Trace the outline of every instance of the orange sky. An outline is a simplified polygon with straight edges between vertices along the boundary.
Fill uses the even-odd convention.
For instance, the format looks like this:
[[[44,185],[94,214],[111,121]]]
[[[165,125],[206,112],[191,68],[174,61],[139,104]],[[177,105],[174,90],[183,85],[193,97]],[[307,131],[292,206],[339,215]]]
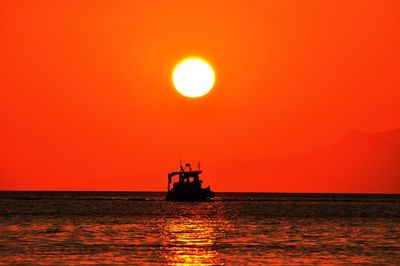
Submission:
[[[233,157],[245,160],[262,157],[308,152],[320,146],[334,142],[352,130],[381,131],[400,127],[400,22],[399,1],[290,1],[168,1],[1,1],[0,9],[0,189],[123,190],[165,190],[166,171],[173,170],[180,159],[201,160],[206,170],[208,163],[227,160]],[[215,67],[217,81],[213,91],[202,99],[188,99],[176,92],[171,83],[171,70],[182,58],[193,55],[204,57]],[[239,186],[230,186],[228,181],[219,183],[218,190],[241,190]],[[300,183],[289,191],[311,191]],[[264,180],[255,178],[255,191]],[[280,191],[288,191],[283,182],[277,186]],[[357,187],[349,187],[347,191],[357,191]],[[237,180],[243,176],[230,176]]]

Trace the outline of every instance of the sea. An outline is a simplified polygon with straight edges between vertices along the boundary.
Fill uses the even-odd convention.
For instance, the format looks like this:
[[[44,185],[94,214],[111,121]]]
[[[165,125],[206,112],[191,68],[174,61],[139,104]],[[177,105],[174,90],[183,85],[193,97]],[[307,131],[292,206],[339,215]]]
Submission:
[[[169,202],[164,200],[166,193],[152,192],[18,192],[2,191],[0,195],[0,265],[75,265],[79,264],[112,265],[298,265],[306,264],[329,265],[351,264],[356,265],[400,265],[400,195],[350,194],[296,194],[274,193],[218,193],[214,200],[207,202]]]

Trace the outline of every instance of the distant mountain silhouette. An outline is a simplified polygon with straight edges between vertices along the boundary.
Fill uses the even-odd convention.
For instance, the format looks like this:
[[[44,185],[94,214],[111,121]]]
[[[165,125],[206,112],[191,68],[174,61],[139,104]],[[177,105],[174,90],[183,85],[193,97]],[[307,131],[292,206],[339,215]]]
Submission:
[[[390,131],[375,133],[367,133],[356,130],[346,135],[339,141],[332,145],[320,148],[310,153],[303,155],[292,155],[275,158],[262,158],[250,161],[242,161],[234,159],[221,163],[208,165],[206,171],[207,177],[215,188],[231,186],[232,190],[251,191],[260,191],[283,192],[340,192],[369,193],[400,193],[400,129]],[[229,176],[241,177],[241,179],[235,178],[230,179]],[[262,182],[256,182],[261,178]]]

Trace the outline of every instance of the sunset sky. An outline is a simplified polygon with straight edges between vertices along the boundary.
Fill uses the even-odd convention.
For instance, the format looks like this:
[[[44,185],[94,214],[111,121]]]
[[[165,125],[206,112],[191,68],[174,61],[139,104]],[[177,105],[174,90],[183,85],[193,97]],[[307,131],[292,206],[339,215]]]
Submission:
[[[206,173],[208,165],[231,160],[255,160],[266,156],[277,157],[290,154],[305,153],[337,141],[356,128],[370,133],[400,128],[400,1],[164,1],[1,1],[0,9],[0,189],[23,190],[166,190],[166,172],[176,169],[180,160],[196,162],[200,160]],[[199,56],[206,59],[214,68],[216,76],[215,86],[208,95],[198,98],[187,98],[178,93],[173,86],[171,77],[175,64],[188,56]],[[229,179],[239,180],[253,178],[254,190],[270,191],[263,184],[265,177],[244,177],[239,174],[235,176],[221,176],[215,189],[221,191],[241,191],[240,186],[229,186]],[[300,182],[289,189],[277,181],[276,191],[315,191]],[[343,190],[359,192],[355,186]]]

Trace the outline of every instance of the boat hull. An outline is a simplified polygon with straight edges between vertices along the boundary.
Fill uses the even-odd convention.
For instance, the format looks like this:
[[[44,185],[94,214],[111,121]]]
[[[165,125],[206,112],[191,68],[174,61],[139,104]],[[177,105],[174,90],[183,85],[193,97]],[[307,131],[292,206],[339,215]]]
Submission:
[[[205,189],[200,189],[202,190],[194,191],[179,191],[181,192],[170,191],[167,193],[166,200],[171,201],[205,201],[209,200],[214,197],[215,197],[215,193],[213,191]]]

